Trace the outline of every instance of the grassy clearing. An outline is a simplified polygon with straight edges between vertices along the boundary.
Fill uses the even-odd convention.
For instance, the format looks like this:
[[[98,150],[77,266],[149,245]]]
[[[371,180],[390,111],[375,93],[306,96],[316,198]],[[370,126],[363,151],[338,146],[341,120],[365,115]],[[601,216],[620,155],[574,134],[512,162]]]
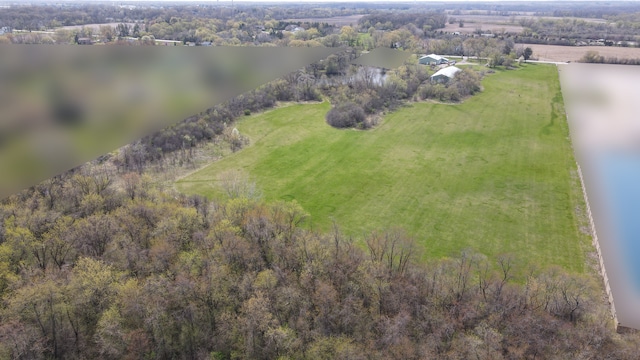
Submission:
[[[221,195],[217,185],[220,173],[233,169],[241,169],[257,182],[267,200],[297,200],[312,216],[314,228],[329,229],[333,218],[346,233],[358,236],[373,229],[403,227],[424,245],[427,256],[443,257],[469,247],[490,256],[509,252],[526,263],[542,266],[559,265],[571,271],[583,272],[588,239],[578,231],[577,209],[583,201],[574,175],[575,163],[570,145],[556,68],[552,66],[529,64],[520,70],[499,71],[482,81],[486,91],[458,105],[417,103],[386,116],[382,124],[372,131],[336,130],[325,124],[324,116],[331,106],[327,103],[295,105],[248,117],[238,124],[239,132],[251,138],[251,146],[227,157],[179,181],[176,187],[187,193],[200,193],[214,198]]]

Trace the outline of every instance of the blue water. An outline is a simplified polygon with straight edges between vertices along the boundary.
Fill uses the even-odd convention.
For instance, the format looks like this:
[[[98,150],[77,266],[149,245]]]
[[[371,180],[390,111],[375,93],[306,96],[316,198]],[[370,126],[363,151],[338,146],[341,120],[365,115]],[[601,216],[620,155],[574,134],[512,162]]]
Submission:
[[[636,292],[640,294],[640,153],[616,152],[611,152],[597,156],[596,165],[599,176],[603,181],[604,193],[607,203],[607,209],[610,213],[610,217],[617,239],[617,247],[626,271],[630,274],[630,278],[633,283]]]

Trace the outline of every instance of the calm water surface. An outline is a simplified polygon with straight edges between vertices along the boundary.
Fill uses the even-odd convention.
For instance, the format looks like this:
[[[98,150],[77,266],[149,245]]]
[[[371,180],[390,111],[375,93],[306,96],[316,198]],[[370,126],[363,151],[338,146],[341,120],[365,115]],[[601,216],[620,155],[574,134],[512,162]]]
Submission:
[[[640,295],[640,153],[616,152],[608,152],[597,157],[596,165],[598,174],[603,180],[602,184],[612,225],[618,240],[617,252],[624,269],[629,273],[636,293]]]

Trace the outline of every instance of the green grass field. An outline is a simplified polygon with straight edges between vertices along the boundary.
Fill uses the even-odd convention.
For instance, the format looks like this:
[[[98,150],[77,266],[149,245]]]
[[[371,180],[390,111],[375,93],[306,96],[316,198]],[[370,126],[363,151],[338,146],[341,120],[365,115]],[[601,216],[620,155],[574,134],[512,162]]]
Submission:
[[[559,265],[570,271],[583,272],[589,239],[579,232],[578,209],[583,205],[565,118],[557,71],[554,66],[529,64],[520,70],[500,71],[483,79],[484,91],[460,105],[417,103],[387,115],[377,128],[367,131],[333,129],[325,123],[324,116],[331,106],[327,103],[294,105],[247,117],[238,124],[239,131],[252,140],[250,146],[180,180],[176,185],[182,192],[203,194],[212,197],[220,196],[219,174],[237,168],[255,181],[267,200],[297,200],[311,215],[314,229],[329,229],[334,218],[345,233],[359,237],[370,230],[402,227],[424,245],[426,256],[442,257],[456,254],[463,249],[470,248],[490,256],[509,252],[522,262],[542,266]]]

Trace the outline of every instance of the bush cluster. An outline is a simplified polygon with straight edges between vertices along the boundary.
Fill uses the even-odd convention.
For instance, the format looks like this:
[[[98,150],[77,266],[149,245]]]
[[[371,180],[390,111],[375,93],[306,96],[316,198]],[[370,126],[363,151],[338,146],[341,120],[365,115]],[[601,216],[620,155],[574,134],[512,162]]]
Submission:
[[[374,115],[393,110],[402,105],[403,100],[411,99],[418,90],[421,84],[429,78],[425,67],[421,65],[404,65],[391,72],[380,74],[386,77],[383,82],[375,81],[377,69],[369,68],[359,68],[356,74],[349,78],[349,82],[326,83],[320,87],[323,93],[331,98],[332,103],[337,104],[326,117],[328,124],[340,128],[350,127],[369,128],[374,125],[371,121],[361,120],[360,110],[367,115]]]
[[[362,107],[352,102],[348,102],[346,103],[340,104],[334,107],[327,113],[326,118],[327,123],[332,126],[338,128],[369,128],[370,126],[365,113]]]
[[[481,90],[481,74],[471,69],[466,68],[456,74],[455,78],[444,84],[438,84],[426,83],[421,86],[418,92],[419,97],[423,100],[428,99],[433,99],[446,102],[457,102],[465,97],[473,95]]]
[[[611,64],[634,65],[640,65],[640,58],[630,59],[625,58],[609,57],[605,57],[601,55],[596,51],[587,51],[583,57],[578,61],[585,63],[596,63]]]

